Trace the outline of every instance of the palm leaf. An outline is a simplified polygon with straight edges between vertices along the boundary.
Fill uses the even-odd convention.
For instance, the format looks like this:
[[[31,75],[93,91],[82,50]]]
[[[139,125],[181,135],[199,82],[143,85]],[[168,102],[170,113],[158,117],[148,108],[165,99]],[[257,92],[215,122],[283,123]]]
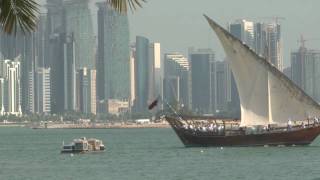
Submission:
[[[36,29],[39,10],[39,4],[37,3],[33,0],[0,0],[0,23],[2,27],[3,31],[9,34],[13,33],[17,33],[17,30],[21,30],[23,33],[30,32]]]
[[[127,13],[129,8],[130,9],[133,11],[140,7],[142,7],[142,3],[147,1],[145,0],[107,0],[107,4],[108,3],[116,10],[121,13]]]

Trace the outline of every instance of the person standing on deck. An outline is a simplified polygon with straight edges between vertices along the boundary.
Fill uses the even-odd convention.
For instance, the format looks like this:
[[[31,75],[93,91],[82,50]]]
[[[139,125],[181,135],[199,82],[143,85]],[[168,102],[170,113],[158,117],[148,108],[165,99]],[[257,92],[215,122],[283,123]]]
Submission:
[[[292,123],[291,119],[288,119],[287,126],[287,130],[291,130],[292,127]]]

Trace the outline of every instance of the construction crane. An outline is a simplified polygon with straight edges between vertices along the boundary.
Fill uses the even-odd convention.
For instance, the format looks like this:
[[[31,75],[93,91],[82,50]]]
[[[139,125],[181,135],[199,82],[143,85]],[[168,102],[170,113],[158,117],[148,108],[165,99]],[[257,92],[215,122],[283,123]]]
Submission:
[[[300,42],[300,47],[302,48],[306,48],[305,45],[306,41],[319,41],[320,39],[320,38],[317,38],[305,39],[303,35],[301,33],[300,38],[298,41],[299,44]]]
[[[286,18],[285,17],[275,16],[270,16],[268,17],[260,17],[257,19],[271,19],[275,22],[276,22],[277,25],[279,21],[280,20],[285,20]]]

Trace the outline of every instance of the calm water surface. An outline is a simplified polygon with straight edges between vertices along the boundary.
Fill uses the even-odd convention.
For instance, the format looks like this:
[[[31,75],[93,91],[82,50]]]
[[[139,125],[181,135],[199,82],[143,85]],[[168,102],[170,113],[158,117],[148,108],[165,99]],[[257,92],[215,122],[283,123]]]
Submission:
[[[282,147],[216,148],[184,148],[182,144],[171,129],[114,129],[62,130],[52,129],[35,130],[24,128],[0,128],[0,180],[89,180],[93,179],[106,180],[184,180],[206,180],[223,179],[227,180],[242,179],[262,180],[293,179],[320,180],[320,137],[311,146],[303,147]],[[68,142],[82,136],[99,138],[103,140],[107,148],[106,152],[100,153],[76,155],[60,154],[60,149],[62,141]]]

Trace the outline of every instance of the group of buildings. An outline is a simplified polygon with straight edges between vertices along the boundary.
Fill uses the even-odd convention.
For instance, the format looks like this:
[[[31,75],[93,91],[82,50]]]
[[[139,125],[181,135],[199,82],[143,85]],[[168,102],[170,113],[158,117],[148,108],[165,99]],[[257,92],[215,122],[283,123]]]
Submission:
[[[29,35],[24,35],[18,32],[16,36],[4,34],[0,34],[0,114],[62,114],[66,112],[79,112],[87,114],[112,114],[119,115],[126,112],[145,114],[149,112],[148,105],[156,99],[160,102],[157,110],[166,109],[169,105],[198,114],[210,114],[225,113],[230,116],[236,117],[240,115],[239,99],[235,81],[230,68],[226,61],[216,59],[213,49],[201,49],[189,48],[187,55],[177,52],[162,54],[160,43],[152,42],[147,38],[142,36],[137,36],[135,42],[130,45],[129,36],[128,17],[115,11],[105,2],[95,2],[96,12],[89,8],[89,0],[49,0],[46,5],[47,13],[41,14],[37,30]],[[320,51],[310,50],[301,45],[298,51],[291,54],[291,67],[287,68],[283,67],[281,32],[281,27],[277,22],[259,23],[243,20],[238,20],[228,25],[229,32],[242,41],[258,54],[263,56],[277,68],[284,73],[316,100],[320,102]],[[92,28],[96,25],[97,29]]]
[[[174,53],[164,54],[163,96],[164,101],[173,101],[177,102],[181,108],[186,107],[195,113],[204,114],[217,114],[221,113],[227,116],[240,117],[240,102],[238,92],[232,72],[228,64],[225,60],[221,61],[215,59],[215,53],[210,49],[201,49],[195,50],[191,48],[187,57],[179,53]],[[310,96],[318,102],[320,102],[320,50],[307,49],[304,44],[305,40],[301,38],[301,47],[291,53],[291,63],[289,67],[284,68],[282,47],[281,26],[277,21],[265,22],[254,22],[241,19],[229,24],[227,27],[230,33],[239,39],[251,49],[256,52],[259,56],[264,57],[280,71],[284,73],[289,78],[301,88]]]
[[[284,73],[295,83],[302,89],[310,96],[315,100],[320,103],[320,50],[313,49],[309,49],[305,47],[303,37],[301,40],[301,45],[299,49],[291,53],[291,66],[287,68],[284,69]]]
[[[178,53],[164,54],[164,72],[163,97],[168,100],[174,99],[179,102],[180,107],[186,107],[195,113],[202,114],[222,114],[227,116],[240,117],[240,103],[237,89],[233,75],[228,63],[224,60],[217,60],[212,49],[195,49],[189,48],[188,58]],[[229,24],[227,28],[230,33],[242,41],[259,55],[264,57],[282,72],[283,66],[281,31],[281,26],[277,22],[263,23],[256,23],[244,20],[238,20]]]
[[[128,19],[126,15],[117,13],[105,2],[98,2],[94,4],[96,8],[95,13],[90,6],[91,0],[51,0],[46,3],[44,13],[39,16],[38,28],[34,33],[24,34],[18,31],[16,35],[0,34],[1,67],[0,84],[1,94],[1,113],[18,115],[25,114],[62,114],[66,112],[79,112],[90,114],[104,113],[108,111],[108,104],[117,104],[116,101],[120,101],[122,106],[128,109],[128,101],[130,97],[129,34]],[[13,80],[10,73],[15,68],[16,74]],[[97,32],[93,29],[96,23],[98,27]],[[12,95],[13,91],[16,96]]]

